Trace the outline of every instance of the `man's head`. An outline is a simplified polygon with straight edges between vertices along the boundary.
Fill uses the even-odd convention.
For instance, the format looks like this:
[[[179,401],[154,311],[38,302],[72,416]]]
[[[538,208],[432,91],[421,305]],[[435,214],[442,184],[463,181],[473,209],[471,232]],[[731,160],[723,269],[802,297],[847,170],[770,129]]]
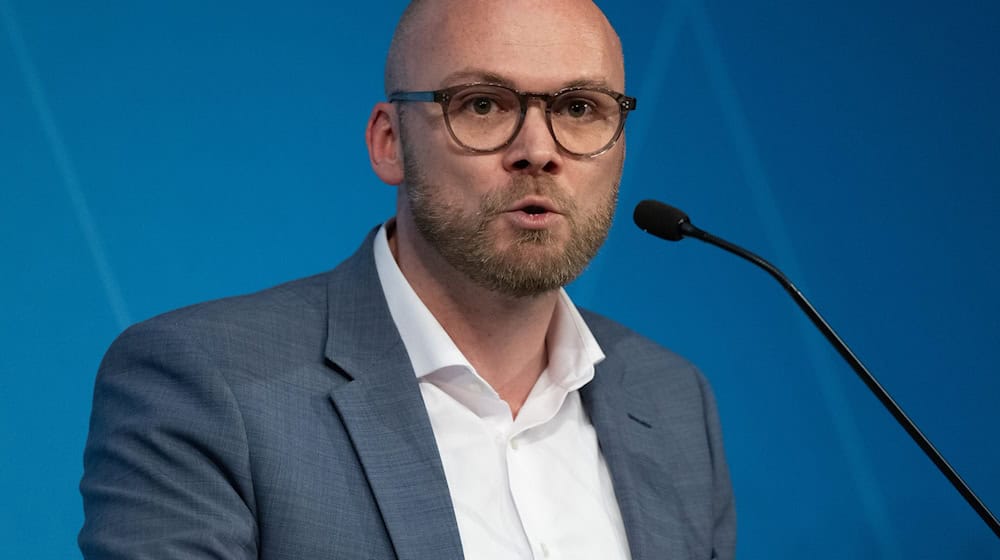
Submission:
[[[625,148],[621,139],[600,155],[578,156],[567,151],[575,145],[554,125],[562,146],[555,141],[548,124],[565,116],[564,106],[547,121],[543,99],[529,97],[523,123],[509,143],[485,154],[459,145],[455,119],[445,121],[443,104],[402,102],[375,106],[366,136],[374,170],[387,183],[401,185],[396,214],[400,236],[428,267],[449,266],[480,285],[507,295],[528,296],[553,290],[576,278],[604,241],[613,214]],[[624,72],[619,39],[599,9],[587,0],[502,0],[416,0],[403,15],[391,45],[385,75],[387,96],[402,91],[432,91],[470,83],[496,83],[521,92],[550,93],[577,86],[623,92]],[[505,107],[483,93],[449,107],[449,115],[464,111],[475,118],[501,116]],[[575,118],[587,114],[589,104],[574,102],[570,105]]]

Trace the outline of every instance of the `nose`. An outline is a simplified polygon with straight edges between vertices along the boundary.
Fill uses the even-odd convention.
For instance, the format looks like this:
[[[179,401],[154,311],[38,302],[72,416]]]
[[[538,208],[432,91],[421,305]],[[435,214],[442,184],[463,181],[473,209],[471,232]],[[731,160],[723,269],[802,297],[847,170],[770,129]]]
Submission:
[[[511,172],[518,172],[533,175],[544,173],[554,174],[560,172],[562,165],[562,155],[547,125],[544,104],[540,103],[532,103],[527,110],[521,127],[513,141],[504,151],[503,162],[505,169]]]

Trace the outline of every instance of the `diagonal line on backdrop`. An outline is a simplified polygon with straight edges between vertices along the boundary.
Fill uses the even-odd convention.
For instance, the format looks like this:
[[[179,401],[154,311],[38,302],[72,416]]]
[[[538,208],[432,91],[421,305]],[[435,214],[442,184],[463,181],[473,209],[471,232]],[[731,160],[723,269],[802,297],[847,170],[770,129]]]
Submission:
[[[779,261],[792,279],[803,277],[775,197],[766,175],[736,90],[730,78],[708,14],[700,1],[692,0],[691,22],[711,81],[725,118],[729,125],[744,174],[761,221],[762,228]],[[818,336],[805,336],[805,332],[812,332],[812,327],[803,316],[801,333],[831,420],[843,448],[867,518],[876,535],[880,558],[902,559],[889,517],[884,497],[872,471],[871,463],[861,445],[862,437],[840,381],[836,376],[829,352]]]
[[[687,16],[688,0],[677,0],[669,3],[663,13],[656,37],[650,52],[650,59],[636,96],[641,105],[643,99],[651,101],[657,98],[663,90],[666,74],[663,70],[671,59],[678,43],[678,36]],[[582,305],[594,307],[594,297],[602,283],[602,274],[608,268],[603,263],[603,254],[614,254],[614,246],[618,237],[611,235],[598,255],[589,265],[587,274],[575,281],[573,287],[573,298]],[[628,145],[641,147],[645,145],[645,141],[651,134],[653,118],[643,118],[633,118],[628,124],[626,133]],[[641,168],[635,162],[643,152],[641,148],[628,151],[630,163],[624,167],[620,184],[623,191],[627,191],[631,183],[632,169]],[[616,213],[615,224],[618,228],[623,221],[631,228],[631,208],[622,209],[620,203]],[[628,200],[627,196],[621,198]]]
[[[660,26],[653,46],[646,74],[638,91],[637,98],[652,101],[662,96],[667,78],[666,68],[678,45],[681,28],[690,17],[689,0],[675,0],[669,4],[662,17]],[[654,118],[640,118],[628,129],[628,139],[638,146],[644,146],[648,137],[652,136],[651,129],[654,122]],[[623,174],[630,175],[628,165]],[[629,185],[623,176],[622,185]],[[653,153],[649,151],[639,151],[643,153]],[[637,164],[630,168],[639,168]]]
[[[109,262],[92,214],[82,191],[75,168],[54,119],[37,72],[31,59],[12,8],[7,0],[0,0],[0,16],[3,20],[20,70],[32,103],[62,179],[83,235],[119,329],[123,329],[131,323],[128,311],[118,283]]]

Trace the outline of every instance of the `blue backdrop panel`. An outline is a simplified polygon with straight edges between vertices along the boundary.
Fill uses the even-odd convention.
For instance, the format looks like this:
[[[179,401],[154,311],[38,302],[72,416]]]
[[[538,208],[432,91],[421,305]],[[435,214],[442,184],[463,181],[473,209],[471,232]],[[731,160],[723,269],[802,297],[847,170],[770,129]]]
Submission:
[[[710,376],[720,403],[738,502],[741,558],[1000,558],[1000,544],[767,275],[719,251],[690,240],[674,246],[640,233],[631,223],[631,209],[641,198],[660,198],[683,208],[704,228],[747,245],[785,269],[985,500],[1000,510],[1000,452],[997,447],[1000,346],[1000,225],[1000,126],[1000,9],[987,2],[746,3],[677,0],[653,4],[601,2],[625,42],[629,92],[641,100],[629,123],[621,208],[607,245],[571,291],[579,303],[619,319],[694,360]],[[246,292],[330,268],[354,249],[368,228],[392,214],[394,190],[378,182],[368,167],[362,135],[370,106],[381,97],[382,61],[402,0],[339,5],[321,1],[259,2],[0,0],[0,446],[0,530],[6,558],[79,558],[74,539],[82,519],[78,483],[95,369],[108,343],[128,324],[195,301]]]

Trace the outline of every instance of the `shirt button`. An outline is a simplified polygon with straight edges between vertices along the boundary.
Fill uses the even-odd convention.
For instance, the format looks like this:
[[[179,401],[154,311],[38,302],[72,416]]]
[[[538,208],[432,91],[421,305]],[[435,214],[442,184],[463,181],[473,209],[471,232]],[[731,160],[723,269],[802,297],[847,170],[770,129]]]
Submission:
[[[518,448],[518,439],[513,437],[510,441],[510,446],[513,450],[517,450]]]
[[[548,548],[545,543],[540,543],[540,546],[543,557],[546,558],[550,557],[549,549]]]

